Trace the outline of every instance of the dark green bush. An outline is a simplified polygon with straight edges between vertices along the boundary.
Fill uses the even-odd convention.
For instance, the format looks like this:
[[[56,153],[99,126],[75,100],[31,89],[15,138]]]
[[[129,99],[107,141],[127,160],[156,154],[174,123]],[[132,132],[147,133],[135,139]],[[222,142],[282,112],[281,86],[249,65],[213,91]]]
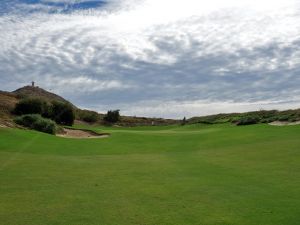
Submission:
[[[250,125],[259,123],[260,119],[259,117],[255,116],[247,116],[240,118],[237,122],[236,124],[239,125]]]
[[[108,111],[106,115],[105,115],[103,119],[104,119],[104,121],[111,123],[115,123],[119,121],[120,119],[120,110],[113,110]]]
[[[28,99],[24,99],[17,103],[15,109],[14,108],[14,113],[18,115],[33,114],[42,114],[40,115],[47,114],[49,109],[49,108],[48,104],[44,100],[36,98],[26,98]]]
[[[182,127],[183,126],[187,124],[187,121],[185,116],[181,122]]]
[[[229,122],[237,124],[235,123],[238,123],[241,119],[241,117],[237,116],[235,116],[231,118],[230,117]]]
[[[281,121],[288,121],[290,117],[290,115],[282,115],[278,117],[278,120]]]
[[[56,132],[56,126],[55,122],[49,119],[46,119],[41,116],[42,115],[36,114],[28,114],[16,118],[15,121],[18,124],[29,128],[32,129],[46,133],[53,134],[57,133]]]
[[[264,123],[270,123],[278,120],[278,117],[274,116],[273,117],[267,118],[260,119],[262,120],[259,122]]]
[[[75,119],[75,115],[73,107],[70,104],[56,101],[53,101],[52,103],[50,115],[51,115],[50,118],[56,122],[56,123],[64,125],[71,126],[73,125]]]

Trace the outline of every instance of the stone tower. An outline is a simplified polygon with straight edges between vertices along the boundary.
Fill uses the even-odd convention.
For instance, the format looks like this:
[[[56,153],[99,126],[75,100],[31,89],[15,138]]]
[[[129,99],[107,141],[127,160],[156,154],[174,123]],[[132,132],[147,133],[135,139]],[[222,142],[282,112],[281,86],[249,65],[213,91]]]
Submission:
[[[35,82],[33,80],[31,83],[33,88],[34,86],[35,88]]]

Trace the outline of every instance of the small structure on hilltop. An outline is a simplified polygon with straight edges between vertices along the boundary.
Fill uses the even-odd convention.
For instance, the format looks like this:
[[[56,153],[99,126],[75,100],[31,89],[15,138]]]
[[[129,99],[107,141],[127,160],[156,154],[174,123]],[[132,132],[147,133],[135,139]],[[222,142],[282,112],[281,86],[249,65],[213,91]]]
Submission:
[[[33,87],[35,87],[35,82],[33,80],[31,83],[32,88]]]

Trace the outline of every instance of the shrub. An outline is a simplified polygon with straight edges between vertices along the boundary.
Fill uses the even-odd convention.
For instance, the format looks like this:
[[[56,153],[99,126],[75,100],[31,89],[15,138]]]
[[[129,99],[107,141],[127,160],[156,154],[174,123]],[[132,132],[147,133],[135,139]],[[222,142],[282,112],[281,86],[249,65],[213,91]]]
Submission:
[[[49,109],[48,105],[44,100],[36,98],[27,98],[29,99],[24,99],[17,103],[15,109],[14,108],[14,113],[18,115],[33,114],[39,114],[44,115],[42,114],[47,114]]]
[[[18,124],[29,128],[32,129],[46,133],[53,134],[57,133],[56,132],[56,126],[55,122],[49,119],[46,119],[42,117],[38,114],[28,114],[16,118],[15,121]]]
[[[256,116],[247,116],[240,118],[237,122],[236,124],[239,125],[248,125],[257,124],[260,120],[260,118]]]
[[[287,121],[292,122],[297,122],[299,119],[295,116],[294,116],[288,119],[290,120]]]
[[[259,122],[264,123],[270,123],[275,121],[279,119],[275,116],[274,117],[266,118],[263,119]]]
[[[99,118],[99,114],[97,112],[86,110],[81,110],[76,114],[78,114],[78,118],[81,120],[85,121],[86,122],[93,123],[97,122]]]
[[[120,119],[120,110],[113,110],[108,111],[106,115],[105,115],[103,119],[104,119],[104,121],[111,123],[115,123],[119,121]]]
[[[57,123],[59,124],[71,126],[73,125],[75,119],[75,115],[73,107],[70,104],[56,101],[53,101],[52,103],[50,117],[53,120]]]
[[[278,117],[278,120],[281,121],[289,121],[290,115],[282,115]]]
[[[237,124],[241,119],[241,117],[239,116],[235,116],[231,118],[230,117],[229,122]]]

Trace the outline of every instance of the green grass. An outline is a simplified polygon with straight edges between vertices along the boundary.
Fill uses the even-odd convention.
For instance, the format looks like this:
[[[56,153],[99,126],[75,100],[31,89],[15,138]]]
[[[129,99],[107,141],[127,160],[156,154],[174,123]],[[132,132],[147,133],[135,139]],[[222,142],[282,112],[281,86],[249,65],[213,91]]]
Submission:
[[[261,125],[238,127],[227,125],[193,125],[185,126],[121,128],[92,127],[96,131],[112,133],[111,137],[104,139],[78,140],[66,139],[32,131],[12,129],[0,129],[0,224],[9,225],[160,225],[298,225],[300,221],[300,126],[276,127]]]

